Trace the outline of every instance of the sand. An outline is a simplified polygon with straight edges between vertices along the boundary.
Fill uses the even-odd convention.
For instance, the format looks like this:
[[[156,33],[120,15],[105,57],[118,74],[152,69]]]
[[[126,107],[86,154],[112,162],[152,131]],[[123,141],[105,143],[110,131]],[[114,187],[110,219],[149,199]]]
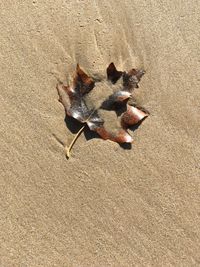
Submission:
[[[0,2],[0,65],[0,129],[1,133],[0,154],[0,267],[89,267],[170,266],[200,266],[200,161],[199,114],[200,92],[199,17],[200,13],[198,1],[146,1],[142,0],[108,1],[78,1],[50,0],[18,1],[9,0]],[[115,143],[94,138],[88,133],[82,134],[74,146],[71,158],[66,160],[62,144],[69,144],[74,135],[64,122],[64,109],[57,99],[56,83],[71,77],[77,62],[91,75],[105,74],[106,66],[113,61],[120,70],[128,70],[133,67],[144,68],[147,72],[140,83],[140,87],[135,93],[138,100],[151,114],[136,131],[131,133],[134,139],[132,149],[124,149]]]

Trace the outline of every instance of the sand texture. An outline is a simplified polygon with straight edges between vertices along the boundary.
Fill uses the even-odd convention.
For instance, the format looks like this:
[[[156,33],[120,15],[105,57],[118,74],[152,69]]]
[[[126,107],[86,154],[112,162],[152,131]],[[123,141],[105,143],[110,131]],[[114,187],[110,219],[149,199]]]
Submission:
[[[200,115],[200,57],[199,42],[200,38],[199,21],[200,14],[199,1],[126,0],[122,1],[90,0],[33,0],[1,0],[0,7],[0,131],[1,136],[0,149],[0,267],[78,267],[181,266],[200,266],[200,141],[199,135]],[[64,123],[64,109],[57,99],[56,82],[70,79],[77,62],[91,75],[105,75],[106,66],[113,61],[120,70],[128,70],[133,67],[143,68],[147,71],[140,83],[140,87],[135,93],[138,100],[151,114],[135,132],[130,132],[134,140],[131,150],[122,148],[116,143],[95,138],[87,131],[80,136],[72,151],[72,157],[67,161],[64,154],[63,146],[58,140],[68,145],[75,134]]]

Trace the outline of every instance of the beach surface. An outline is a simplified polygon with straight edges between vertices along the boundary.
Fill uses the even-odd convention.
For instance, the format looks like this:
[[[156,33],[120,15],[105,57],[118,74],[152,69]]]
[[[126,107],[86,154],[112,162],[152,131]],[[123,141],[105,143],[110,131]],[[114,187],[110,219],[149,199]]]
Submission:
[[[199,24],[200,10],[198,1],[148,1],[142,0],[108,1],[104,0],[84,1],[44,0],[24,1],[8,0],[0,2],[0,126],[1,139],[0,149],[0,267],[91,267],[168,266],[184,267],[200,266],[200,140],[199,136],[200,110],[200,60],[199,43],[200,37]],[[72,120],[65,123],[64,107],[59,103],[56,88],[58,81],[70,80],[78,62],[89,75],[105,75],[106,66],[113,61],[119,70],[128,70],[132,68],[143,68],[147,71],[140,83],[140,88],[134,92],[137,101],[149,111],[150,115],[136,131],[130,133],[134,140],[131,149],[124,149],[116,143],[98,138],[86,130],[78,139],[72,150],[70,160],[66,159],[63,145],[69,145],[78,129]]]

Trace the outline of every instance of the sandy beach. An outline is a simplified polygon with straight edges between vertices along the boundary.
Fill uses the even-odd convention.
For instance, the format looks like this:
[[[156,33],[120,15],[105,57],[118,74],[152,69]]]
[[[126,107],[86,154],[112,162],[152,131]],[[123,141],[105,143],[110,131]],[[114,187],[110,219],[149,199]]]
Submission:
[[[128,0],[122,1],[54,0],[15,1],[8,0],[0,2],[0,122],[1,141],[0,149],[0,267],[103,267],[160,266],[193,267],[200,266],[200,140],[199,135],[200,109],[200,58],[199,47],[200,33],[199,26],[200,10],[198,1],[162,1]],[[78,62],[91,75],[105,75],[106,68],[110,62],[114,62],[118,69],[144,68],[146,72],[140,83],[140,88],[134,92],[137,101],[149,111],[150,115],[136,131],[130,133],[134,140],[131,149],[124,149],[116,143],[98,138],[86,130],[78,139],[72,150],[70,160],[66,159],[63,146],[69,144],[78,128],[71,129],[66,125],[63,106],[59,103],[56,88],[58,81],[70,80]]]

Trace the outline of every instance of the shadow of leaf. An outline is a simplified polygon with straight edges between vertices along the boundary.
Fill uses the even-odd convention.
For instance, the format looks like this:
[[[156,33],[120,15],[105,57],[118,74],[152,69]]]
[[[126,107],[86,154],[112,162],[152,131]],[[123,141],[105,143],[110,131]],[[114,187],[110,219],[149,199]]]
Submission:
[[[72,117],[70,117],[66,115],[65,118],[65,120],[64,120],[68,129],[74,134],[76,134],[82,126],[82,123],[78,121]]]
[[[123,143],[119,144],[120,147],[126,150],[131,150],[132,148],[132,144],[130,143]]]
[[[76,134],[83,125],[83,124],[72,117],[70,117],[66,115],[65,118],[65,123],[67,127],[71,132],[71,133]],[[83,132],[86,139],[87,140],[89,140],[95,138],[100,138],[98,134],[97,133],[90,130],[87,125],[86,126]]]

